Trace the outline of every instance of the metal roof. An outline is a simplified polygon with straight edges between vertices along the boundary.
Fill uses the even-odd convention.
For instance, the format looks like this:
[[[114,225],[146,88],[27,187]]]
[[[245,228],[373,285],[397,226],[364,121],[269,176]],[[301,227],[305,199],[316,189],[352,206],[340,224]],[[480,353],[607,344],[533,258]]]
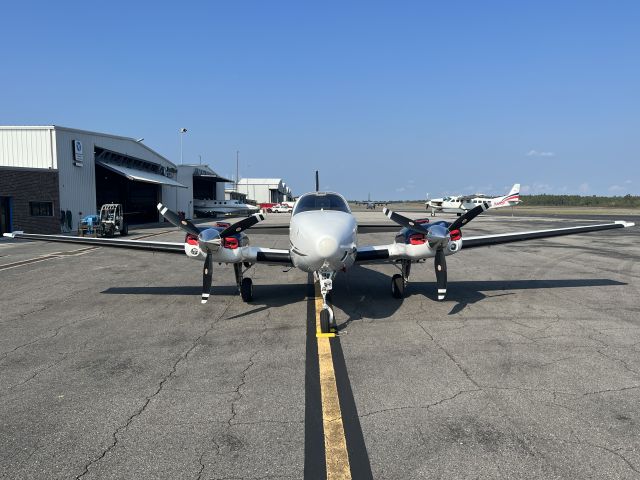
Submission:
[[[139,181],[148,183],[161,184],[184,188],[188,188],[184,185],[180,184],[180,183],[162,175],[135,169],[125,167],[120,165],[116,165],[97,160],[96,163],[125,177],[131,180]]]
[[[282,182],[282,178],[243,178],[237,183],[240,185],[277,185]]]
[[[0,125],[0,130],[12,130],[16,129],[31,130],[59,130],[72,132],[76,132],[82,134],[104,137],[132,142],[136,144],[162,159],[175,167],[177,165],[143,143],[138,141],[134,138],[85,130],[78,129],[60,126],[58,125],[43,125],[39,126],[35,125],[28,126],[14,125]]]

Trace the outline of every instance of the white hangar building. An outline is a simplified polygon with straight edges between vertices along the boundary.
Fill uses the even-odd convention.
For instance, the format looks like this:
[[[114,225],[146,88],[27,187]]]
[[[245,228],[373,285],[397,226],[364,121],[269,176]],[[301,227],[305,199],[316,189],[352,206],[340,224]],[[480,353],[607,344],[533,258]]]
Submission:
[[[245,194],[248,198],[254,200],[257,204],[266,203],[278,203],[286,201],[293,201],[293,196],[291,190],[282,179],[276,178],[243,178],[238,182],[237,191],[241,194]]]
[[[184,165],[179,165],[177,177],[178,182],[186,187],[178,189],[178,210],[184,212],[187,218],[194,218],[194,205],[193,200],[217,200],[222,201],[226,200],[225,191],[225,183],[232,181],[220,176],[207,165],[197,164],[186,164]]]
[[[192,180],[188,187],[178,181],[178,167],[173,163],[141,142],[132,138],[55,126],[0,126],[0,233],[13,230],[22,230],[33,233],[56,233],[76,230],[80,218],[97,212],[101,205],[107,203],[123,203],[126,221],[131,224],[161,221],[161,217],[155,207],[159,201],[172,209],[186,211],[188,200],[178,204],[178,192],[184,189],[187,196],[196,188],[204,188],[199,180]],[[205,180],[204,184],[215,190],[213,181]],[[190,177],[196,178],[195,172],[190,170]],[[220,199],[225,197],[223,186]],[[205,177],[213,172],[203,171]]]

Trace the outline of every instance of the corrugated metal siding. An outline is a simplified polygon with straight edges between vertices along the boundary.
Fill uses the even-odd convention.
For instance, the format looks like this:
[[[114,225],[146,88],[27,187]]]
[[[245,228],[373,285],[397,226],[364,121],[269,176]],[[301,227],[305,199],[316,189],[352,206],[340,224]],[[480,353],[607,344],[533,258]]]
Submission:
[[[96,198],[94,150],[96,135],[83,134],[56,128],[56,149],[59,174],[60,196],[60,209],[72,211],[73,229],[77,229],[79,217],[97,213]],[[84,158],[83,167],[78,167],[74,165],[72,140],[79,140],[83,143]]]
[[[39,128],[0,128],[0,166],[27,168],[38,168],[53,169],[57,168],[56,162],[53,154],[51,134],[53,128],[45,127]]]

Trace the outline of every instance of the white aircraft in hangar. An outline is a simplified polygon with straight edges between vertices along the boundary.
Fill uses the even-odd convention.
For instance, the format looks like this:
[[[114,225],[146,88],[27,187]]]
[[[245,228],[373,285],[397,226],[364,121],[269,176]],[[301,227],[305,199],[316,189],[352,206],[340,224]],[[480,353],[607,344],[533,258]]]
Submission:
[[[232,225],[222,224],[198,229],[190,220],[181,220],[176,213],[159,203],[157,208],[167,220],[185,232],[184,242],[168,242],[28,234],[21,232],[5,233],[5,236],[21,239],[75,243],[170,253],[186,254],[191,259],[204,261],[203,276],[202,303],[206,303],[209,297],[212,280],[213,263],[233,264],[236,282],[242,299],[247,302],[252,301],[252,280],[244,275],[255,264],[268,264],[292,266],[313,274],[323,296],[323,305],[320,315],[322,333],[329,333],[334,314],[327,300],[335,275],[357,264],[386,262],[395,265],[401,272],[391,277],[391,294],[397,298],[403,297],[412,265],[434,257],[438,300],[444,300],[447,290],[447,272],[446,257],[464,250],[506,243],[629,227],[635,223],[620,221],[596,225],[463,237],[462,228],[491,205],[487,202],[477,205],[451,223],[444,221],[431,222],[427,219],[413,220],[387,209],[382,210],[386,216],[401,227],[390,244],[357,246],[358,225],[345,199],[338,193],[318,191],[316,180],[316,191],[301,196],[295,205],[289,225],[290,249],[277,249],[251,246],[245,231],[264,219],[263,215],[255,214]]]
[[[507,195],[494,197],[489,197],[483,194],[478,194],[462,196],[451,196],[428,200],[425,204],[427,210],[431,210],[431,216],[435,216],[436,212],[451,213],[455,213],[460,216],[465,212],[474,208],[478,205],[487,202],[490,208],[498,208],[517,205],[521,202],[519,198],[520,184],[514,184],[510,191]]]

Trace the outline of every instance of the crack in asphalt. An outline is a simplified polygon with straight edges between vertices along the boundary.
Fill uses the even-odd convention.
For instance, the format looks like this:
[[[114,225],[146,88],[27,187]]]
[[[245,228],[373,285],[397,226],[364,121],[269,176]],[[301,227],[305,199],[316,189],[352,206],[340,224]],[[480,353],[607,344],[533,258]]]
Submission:
[[[587,392],[582,394],[583,396],[599,394],[606,393],[612,393],[625,391],[640,388],[640,385],[636,385],[634,386],[624,387],[616,389],[608,389],[590,392]]]
[[[48,304],[24,313],[20,313],[17,317],[9,318],[0,322],[0,324],[4,324],[12,322],[18,319],[22,320],[27,317],[34,314],[47,310],[51,306]],[[72,298],[86,293],[92,289],[90,288],[86,288],[82,290],[77,290],[73,293],[67,296],[60,300],[55,299],[55,305],[59,305],[66,302]]]
[[[625,370],[626,370],[632,373],[637,376],[639,376],[640,374],[639,372],[633,369],[623,360],[619,358],[612,356],[606,354],[599,349],[596,349],[597,353],[610,360],[618,362],[622,364]]]
[[[234,397],[231,401],[231,417],[226,421],[227,430],[231,429],[234,425],[269,423],[268,421],[237,423],[233,421],[237,417],[236,404],[243,398],[242,389],[246,383],[246,377],[248,372],[254,365],[254,358],[259,354],[261,350],[255,350],[250,356],[247,364],[240,374],[240,381],[233,391]],[[200,466],[196,480],[200,480],[206,467],[203,461],[205,456],[209,453],[209,450],[204,450],[199,457],[198,461]],[[260,338],[264,337],[267,329],[267,321],[270,317],[271,311],[267,310],[265,315],[261,317],[262,325],[262,329],[260,333]],[[215,440],[213,436],[210,441],[214,444],[216,454],[220,454],[221,447]],[[235,478],[233,477],[224,477],[227,478]]]
[[[75,320],[71,322],[66,323],[52,330],[53,334],[51,335],[40,337],[16,347],[11,350],[4,352],[0,354],[0,361],[4,360],[8,356],[13,353],[21,349],[39,342],[44,340],[48,340],[54,338],[59,334],[61,330],[65,328],[83,321],[89,320],[95,318],[99,316],[99,314],[94,314],[94,315],[80,319]]]
[[[279,475],[266,475],[268,476],[252,477],[248,477],[244,476],[240,477],[236,476],[214,477],[213,476],[213,480],[257,480],[280,479],[297,479],[301,477],[285,475],[287,476]]]
[[[254,357],[260,352],[256,351],[250,357],[247,365],[242,371],[240,375],[240,382],[236,387],[234,392],[236,396],[231,401],[231,416],[227,422],[227,423],[230,428],[233,424],[233,420],[237,417],[236,403],[242,399],[243,395],[241,392],[242,388],[246,383],[246,375],[248,371],[254,366]]]
[[[581,440],[577,438],[577,441],[573,441],[564,439],[557,439],[563,442],[578,445],[586,445],[590,446],[594,448],[600,449],[610,453],[618,457],[624,461],[631,470],[639,474],[640,474],[640,470],[637,469],[633,463],[620,453],[620,451],[628,451],[622,448],[612,449],[604,446],[591,443],[587,441]]]
[[[430,339],[455,365],[458,369],[477,389],[481,390],[484,388],[476,382],[462,365],[437,341],[434,338],[419,321],[416,321],[417,325],[421,328]]]
[[[433,403],[425,405],[406,406],[394,407],[369,412],[359,415],[360,419],[361,418],[388,412],[411,409],[422,409],[427,410],[433,407],[452,400],[465,393],[482,391],[482,389],[478,389],[464,390],[459,391],[454,395],[449,397],[443,398]]]
[[[117,446],[119,440],[118,435],[126,430],[133,421],[144,412],[150,403],[162,390],[167,381],[171,379],[175,374],[180,363],[187,359],[190,353],[197,348],[201,340],[209,334],[214,329],[218,322],[225,314],[235,299],[234,297],[226,306],[220,315],[213,320],[207,329],[193,340],[190,347],[179,356],[173,364],[169,372],[160,381],[155,391],[149,396],[145,400],[141,407],[128,417],[125,423],[116,429],[112,436],[112,442],[103,450],[101,454],[87,463],[81,473],[76,475],[75,479],[79,480],[89,473],[89,469],[95,464],[99,462],[112,450]]]

